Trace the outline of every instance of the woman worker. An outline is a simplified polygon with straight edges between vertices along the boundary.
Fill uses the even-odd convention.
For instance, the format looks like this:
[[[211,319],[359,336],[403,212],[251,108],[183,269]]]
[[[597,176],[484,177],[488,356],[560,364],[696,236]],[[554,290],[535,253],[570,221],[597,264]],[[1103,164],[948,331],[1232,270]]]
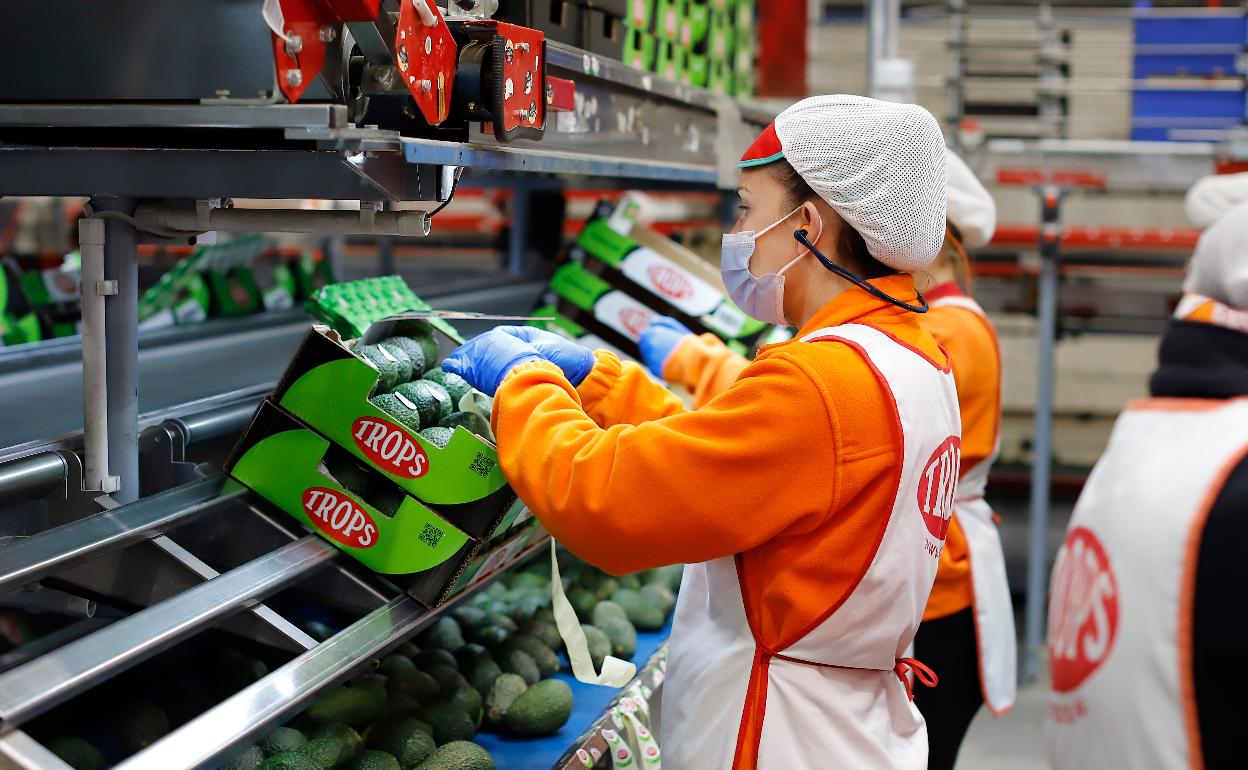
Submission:
[[[1051,576],[1048,629],[1051,687],[1046,730],[1051,764],[1061,770],[1119,767],[1146,770],[1243,768],[1243,697],[1248,675],[1237,662],[1248,636],[1248,618],[1243,609],[1243,588],[1248,581],[1243,545],[1248,536],[1248,204],[1244,201],[1220,216],[1201,236],[1189,265],[1182,299],[1163,335],[1148,398],[1129,404],[1116,422],[1108,444],[1079,497]],[[1213,194],[1233,192],[1234,181],[1221,179],[1200,189],[1210,197],[1188,196],[1189,208],[1224,207]],[[1201,214],[1192,218],[1200,224],[1215,219]],[[1242,178],[1238,199],[1248,202]]]
[[[614,573],[687,562],[672,634],[661,727],[664,766],[678,770],[742,768],[925,768],[928,742],[922,717],[911,701],[908,669],[931,682],[920,664],[903,659],[923,613],[952,510],[960,437],[956,395],[947,357],[916,319],[924,305],[910,272],[925,269],[940,250],[945,220],[944,150],[937,122],[924,109],[851,96],[823,96],[803,100],[781,113],[746,152],[740,184],[741,216],[723,242],[722,271],[734,301],[757,319],[801,326],[798,339],[764,350],[732,386],[698,411],[689,411],[639,366],[531,328],[500,327],[457,349],[444,366],[495,397],[493,419],[502,467],[521,497],[556,538],[589,562]]]
[[[952,770],[965,732],[984,702],[995,715],[1013,707],[1016,688],[1016,643],[1013,612],[999,535],[984,494],[988,471],[998,452],[1001,368],[995,330],[980,306],[969,295],[969,264],[963,244],[974,249],[987,245],[995,229],[996,215],[993,199],[964,161],[951,151],[946,155],[948,225],[940,254],[927,272],[936,286],[924,293],[932,308],[918,320],[951,356],[962,422],[961,465],[954,517],[950,522],[935,581],[915,642],[915,656],[939,674],[940,685],[915,694],[915,702],[929,726],[929,770]],[[670,382],[679,383],[692,393],[696,408],[732,384],[749,363],[712,334],[695,335],[674,319],[663,317],[652,322],[639,341],[646,366]]]

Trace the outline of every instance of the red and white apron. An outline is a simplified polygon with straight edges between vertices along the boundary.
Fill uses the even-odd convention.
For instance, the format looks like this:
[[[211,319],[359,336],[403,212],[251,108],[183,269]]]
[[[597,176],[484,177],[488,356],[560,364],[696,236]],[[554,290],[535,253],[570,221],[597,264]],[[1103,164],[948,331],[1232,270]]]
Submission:
[[[1060,770],[1127,768],[1134,770],[1202,768],[1191,669],[1191,635],[1197,554],[1207,514],[1228,474],[1248,450],[1248,399],[1221,401],[1190,399],[1155,399],[1133,403],[1118,419],[1106,450],[1090,476],[1076,506],[1052,574],[1048,638],[1052,680],[1046,731],[1051,763]]]
[[[932,586],[952,511],[960,449],[960,420],[953,377],[917,353],[874,328],[852,324],[815,331],[802,341],[842,341],[856,348],[873,365],[892,392],[904,448],[899,487],[882,540],[869,567],[846,600],[808,634],[783,650],[766,650],[756,642],[745,613],[735,558],[728,557],[686,567],[676,611],[662,704],[661,733],[664,766],[670,770],[722,770],[751,767],[738,757],[753,752],[743,745],[747,720],[759,725],[758,769],[813,770],[852,768],[924,770],[928,759],[925,722],[908,695],[899,663],[918,626]],[[760,701],[756,713],[743,714],[752,679]]]
[[[974,615],[982,690],[986,705],[995,716],[1013,709],[1017,687],[1017,644],[1012,601],[1009,588],[1003,549],[993,510],[984,498],[989,472],[999,453],[999,434],[996,447],[991,455],[961,475],[955,505],[955,514],[966,538],[971,570]],[[974,299],[964,296],[949,296],[932,301],[932,307],[953,306],[967,309],[988,325],[987,315]]]

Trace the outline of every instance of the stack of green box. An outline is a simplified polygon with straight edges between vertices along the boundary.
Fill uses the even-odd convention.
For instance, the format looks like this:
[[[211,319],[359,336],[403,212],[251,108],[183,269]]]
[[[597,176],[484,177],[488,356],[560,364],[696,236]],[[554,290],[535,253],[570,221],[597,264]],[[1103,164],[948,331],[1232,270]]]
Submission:
[[[656,72],[662,77],[727,95],[750,96],[753,92],[755,0],[629,0],[628,13],[625,18],[626,34],[624,61],[631,66]]]

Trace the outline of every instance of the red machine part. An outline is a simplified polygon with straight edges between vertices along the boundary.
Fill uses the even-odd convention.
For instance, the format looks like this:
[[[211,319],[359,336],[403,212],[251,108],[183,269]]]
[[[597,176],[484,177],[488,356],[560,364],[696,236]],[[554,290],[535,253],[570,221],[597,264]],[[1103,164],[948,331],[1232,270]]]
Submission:
[[[1001,185],[1028,186],[1048,184],[1089,189],[1105,189],[1107,182],[1105,174],[1097,171],[1065,170],[1050,171],[1028,168],[1000,168],[997,173],[996,182]]]
[[[347,21],[371,21],[377,18],[380,0],[277,0],[283,23],[285,38],[271,31],[278,88],[291,104],[297,102],[321,70],[326,56],[326,45],[338,32],[334,24]]]
[[[501,89],[501,104],[496,104],[494,111],[494,134],[501,142],[517,137],[540,138],[545,126],[547,82],[545,75],[545,41],[543,32],[502,22],[496,22],[496,52],[494,66],[497,88]]]
[[[414,101],[429,125],[438,125],[448,117],[457,61],[458,47],[441,13],[432,0],[401,0],[395,50],[397,68]]]
[[[573,80],[554,77],[547,75],[546,104],[549,111],[556,112],[572,112],[575,108],[575,84]]]

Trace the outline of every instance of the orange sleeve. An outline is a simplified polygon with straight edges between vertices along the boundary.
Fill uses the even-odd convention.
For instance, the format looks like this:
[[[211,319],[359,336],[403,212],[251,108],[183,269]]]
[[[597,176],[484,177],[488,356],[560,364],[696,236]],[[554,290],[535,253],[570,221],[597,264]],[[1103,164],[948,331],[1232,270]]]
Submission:
[[[716,396],[730,387],[749,364],[747,359],[729,349],[722,340],[713,334],[708,333],[700,335],[690,335],[680,342],[664,365],[662,376],[668,382],[680,384],[694,396],[693,407],[699,409]]]
[[[705,561],[749,550],[794,526],[803,531],[827,519],[837,490],[830,480],[837,461],[837,444],[826,396],[798,364],[780,355],[754,363],[738,383],[700,410],[683,412],[635,425],[615,425],[604,430],[586,415],[578,394],[555,367],[542,361],[517,367],[502,384],[494,402],[494,421],[501,466],[516,491],[553,536],[586,561],[617,574],[668,564]],[[599,367],[620,366],[613,355],[599,352]]]
[[[641,366],[633,362],[624,362],[606,350],[597,350],[594,368],[577,389],[585,413],[600,427],[606,428],[619,424],[635,425],[686,411],[683,402],[666,388],[649,377]]]
[[[1000,419],[1001,366],[995,333],[991,325],[970,310],[957,307],[933,307],[920,322],[950,355],[962,422],[962,468],[963,472],[992,456],[996,449]]]

